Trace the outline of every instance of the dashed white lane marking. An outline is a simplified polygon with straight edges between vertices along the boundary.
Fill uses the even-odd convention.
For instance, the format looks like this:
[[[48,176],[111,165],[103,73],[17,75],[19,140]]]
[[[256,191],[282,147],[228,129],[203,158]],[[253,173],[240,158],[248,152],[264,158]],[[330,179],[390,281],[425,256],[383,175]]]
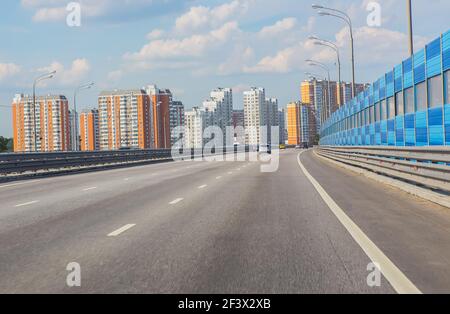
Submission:
[[[228,175],[232,175],[234,173],[232,172],[228,172]]]
[[[174,205],[184,200],[183,198],[178,198],[169,203],[170,205]]]
[[[380,266],[380,270],[385,277],[396,291],[398,294],[420,294],[422,293],[402,272],[370,239],[345,213],[333,199],[329,195],[318,182],[306,169],[302,163],[300,157],[303,152],[300,152],[297,158],[298,164],[305,175],[337,218],[367,255],[372,261]]]
[[[125,178],[124,181],[129,181],[131,179],[129,178]]]
[[[86,191],[84,192],[94,190],[98,188],[96,187],[90,187],[88,188],[83,189],[83,191]]]
[[[203,189],[207,187],[207,185],[202,185],[197,188],[199,189]]]
[[[130,224],[126,225],[109,234],[108,233],[108,237],[114,237],[118,236],[128,230],[136,226],[136,224]]]
[[[221,176],[216,177],[217,180],[219,180],[223,177]]]
[[[1,185],[0,188],[4,188],[17,186],[24,185],[26,184],[39,182],[41,180],[34,180],[36,181],[28,182],[16,183],[4,185]]]
[[[15,205],[16,208],[21,207],[27,206],[38,203],[40,201],[31,201],[29,202],[28,202],[20,204]]]

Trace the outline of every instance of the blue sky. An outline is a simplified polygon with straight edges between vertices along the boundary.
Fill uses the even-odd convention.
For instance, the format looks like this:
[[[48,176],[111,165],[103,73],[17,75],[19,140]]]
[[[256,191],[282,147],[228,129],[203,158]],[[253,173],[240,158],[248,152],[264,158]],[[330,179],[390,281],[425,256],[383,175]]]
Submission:
[[[336,42],[341,49],[344,80],[350,81],[350,56],[348,46],[348,31],[339,20],[317,16],[311,6],[311,2],[326,4],[347,11],[354,21],[356,46],[357,81],[369,83],[407,56],[405,1],[391,0],[380,0],[382,24],[378,27],[368,27],[366,7],[370,0],[330,0],[326,1],[276,0],[81,0],[81,27],[67,27],[65,6],[71,1],[57,0],[5,0],[0,5],[0,135],[12,136],[10,104],[15,93],[31,93],[32,78],[48,70],[57,69],[57,77],[38,87],[39,93],[65,94],[70,100],[77,84],[94,81],[96,87],[80,94],[78,103],[81,108],[96,107],[98,93],[103,89],[124,88],[137,88],[153,83],[172,90],[176,99],[182,100],[188,108],[202,103],[212,89],[219,86],[234,88],[236,108],[242,107],[242,91],[251,86],[264,86],[269,96],[279,98],[281,106],[299,98],[299,83],[305,78],[304,71],[321,72],[306,66],[304,60],[312,57],[330,65],[334,80],[337,75],[332,51],[315,46],[306,37],[313,34]],[[450,0],[414,0],[415,40],[417,49],[449,29]]]

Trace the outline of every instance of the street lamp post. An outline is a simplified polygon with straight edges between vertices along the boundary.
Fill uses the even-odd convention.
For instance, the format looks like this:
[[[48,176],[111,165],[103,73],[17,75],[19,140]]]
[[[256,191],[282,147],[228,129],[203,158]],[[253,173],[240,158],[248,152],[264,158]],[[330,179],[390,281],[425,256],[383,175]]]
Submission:
[[[311,66],[315,66],[319,67],[323,69],[327,72],[328,80],[327,88],[328,90],[328,106],[327,104],[328,117],[332,116],[331,115],[331,95],[330,80],[331,82],[330,70],[326,65],[320,62],[309,59],[305,61]]]
[[[78,130],[78,118],[76,101],[78,92],[82,90],[90,89],[95,84],[92,82],[90,83],[81,85],[76,88],[74,92],[74,102],[73,119],[72,123],[73,125],[71,129],[72,129],[72,139],[73,141],[72,146],[72,150],[75,151],[79,151],[80,144]]]
[[[335,51],[335,52],[337,56],[338,78],[337,91],[337,101],[339,106],[341,106],[341,71],[340,52],[338,46],[332,42],[327,40],[321,39],[315,36],[310,36],[309,39],[314,40],[315,40],[314,44],[317,45],[324,46],[330,48]]]
[[[56,71],[52,71],[54,72],[47,73],[40,76],[35,79],[33,83],[33,112],[34,132],[34,151],[36,152],[38,151],[37,146],[37,126],[36,117],[36,87],[37,83],[44,80],[53,78],[56,73]]]
[[[414,52],[413,33],[413,24],[412,9],[412,5],[411,0],[407,0],[407,10],[408,20],[409,38],[409,51],[411,56],[412,56]]]
[[[344,21],[348,24],[350,32],[351,45],[352,77],[352,97],[354,98],[356,95],[356,91],[355,68],[354,45],[353,27],[352,22],[352,21],[348,14],[342,11],[335,9],[326,7],[319,5],[312,5],[313,10],[314,9],[318,9],[327,10],[327,11],[320,11],[317,13],[321,16],[332,16],[340,19]],[[326,12],[328,11],[332,11],[330,12]],[[334,12],[336,13],[331,13]]]

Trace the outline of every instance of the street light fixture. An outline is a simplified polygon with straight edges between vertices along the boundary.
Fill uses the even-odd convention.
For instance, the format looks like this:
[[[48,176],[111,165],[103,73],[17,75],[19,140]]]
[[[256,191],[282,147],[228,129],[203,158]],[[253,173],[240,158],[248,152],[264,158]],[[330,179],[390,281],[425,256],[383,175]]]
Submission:
[[[310,40],[314,40],[314,44],[320,46],[324,46],[332,49],[336,53],[337,57],[338,77],[338,101],[339,107],[341,104],[341,91],[340,93],[341,87],[341,71],[340,52],[338,46],[332,42],[324,39],[321,39],[315,36],[310,36],[309,38]]]
[[[33,83],[33,111],[34,131],[34,151],[36,152],[38,151],[37,146],[37,131],[36,112],[36,84],[44,80],[50,79],[54,77],[56,73],[56,71],[52,71],[52,72],[44,74],[36,78],[35,79]]]
[[[313,4],[312,7],[314,9],[326,10],[324,11],[319,11],[318,14],[320,16],[330,16],[338,18],[342,20],[348,24],[350,32],[351,46],[352,71],[352,97],[356,97],[356,91],[355,68],[354,45],[353,26],[352,21],[348,14],[340,10],[335,9],[315,4]]]
[[[315,66],[319,67],[323,69],[327,72],[328,78],[328,82],[327,86],[328,92],[328,103],[327,107],[328,113],[328,117],[331,116],[331,95],[330,80],[331,82],[330,73],[330,69],[324,64],[315,60],[307,59],[308,60],[304,60],[311,66]]]
[[[77,106],[76,101],[78,92],[82,90],[91,89],[95,84],[92,82],[89,83],[80,85],[76,88],[74,92],[74,102],[73,119],[72,124],[73,122],[72,133],[72,140],[73,138],[72,149],[74,151],[79,151],[80,143],[79,139],[78,126],[78,119]]]

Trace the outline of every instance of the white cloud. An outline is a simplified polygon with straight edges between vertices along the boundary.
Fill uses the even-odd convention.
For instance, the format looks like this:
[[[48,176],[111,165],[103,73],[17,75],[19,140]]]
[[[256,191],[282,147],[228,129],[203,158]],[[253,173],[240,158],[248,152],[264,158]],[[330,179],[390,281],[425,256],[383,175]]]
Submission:
[[[133,17],[141,17],[144,10],[148,12],[148,16],[152,16],[159,13],[165,9],[169,10],[176,6],[184,6],[183,1],[173,0],[77,0],[81,5],[82,18],[112,17],[118,20],[133,20]],[[64,0],[21,0],[21,6],[26,9],[34,11],[33,21],[38,22],[47,22],[64,20],[67,14],[66,7],[70,1]]]
[[[7,78],[17,75],[21,71],[21,67],[20,66],[13,63],[0,63],[0,81],[1,81]]]
[[[212,8],[203,6],[191,7],[188,12],[178,18],[175,23],[175,30],[177,33],[184,34],[191,33],[200,30],[214,28],[219,26],[228,21],[246,13],[252,0],[234,0],[232,1]]]
[[[206,34],[197,34],[181,39],[176,39],[154,40],[142,47],[140,51],[136,53],[129,53],[125,54],[125,59],[135,61],[139,61],[157,59],[167,59],[183,57],[199,57],[204,56],[206,52],[225,43],[233,36],[240,32],[237,22],[228,22],[221,27],[213,30]]]
[[[63,7],[56,7],[54,8],[44,8],[37,10],[32,19],[36,22],[47,22],[64,20],[65,17],[67,13],[65,8]]]
[[[154,29],[156,30],[152,30],[151,32],[147,34],[147,38],[148,40],[152,40],[159,39],[165,35],[165,31],[160,29]]]
[[[79,82],[86,77],[90,70],[90,65],[87,59],[80,58],[74,60],[71,64],[70,68],[66,68],[62,63],[56,61],[48,66],[44,67],[38,69],[38,72],[46,72],[57,71],[54,79],[59,85],[71,85]]]
[[[263,27],[259,33],[259,36],[263,38],[267,37],[271,37],[279,35],[291,30],[296,27],[297,23],[297,19],[295,18],[289,17],[291,18],[285,18],[275,23],[274,25]]]

